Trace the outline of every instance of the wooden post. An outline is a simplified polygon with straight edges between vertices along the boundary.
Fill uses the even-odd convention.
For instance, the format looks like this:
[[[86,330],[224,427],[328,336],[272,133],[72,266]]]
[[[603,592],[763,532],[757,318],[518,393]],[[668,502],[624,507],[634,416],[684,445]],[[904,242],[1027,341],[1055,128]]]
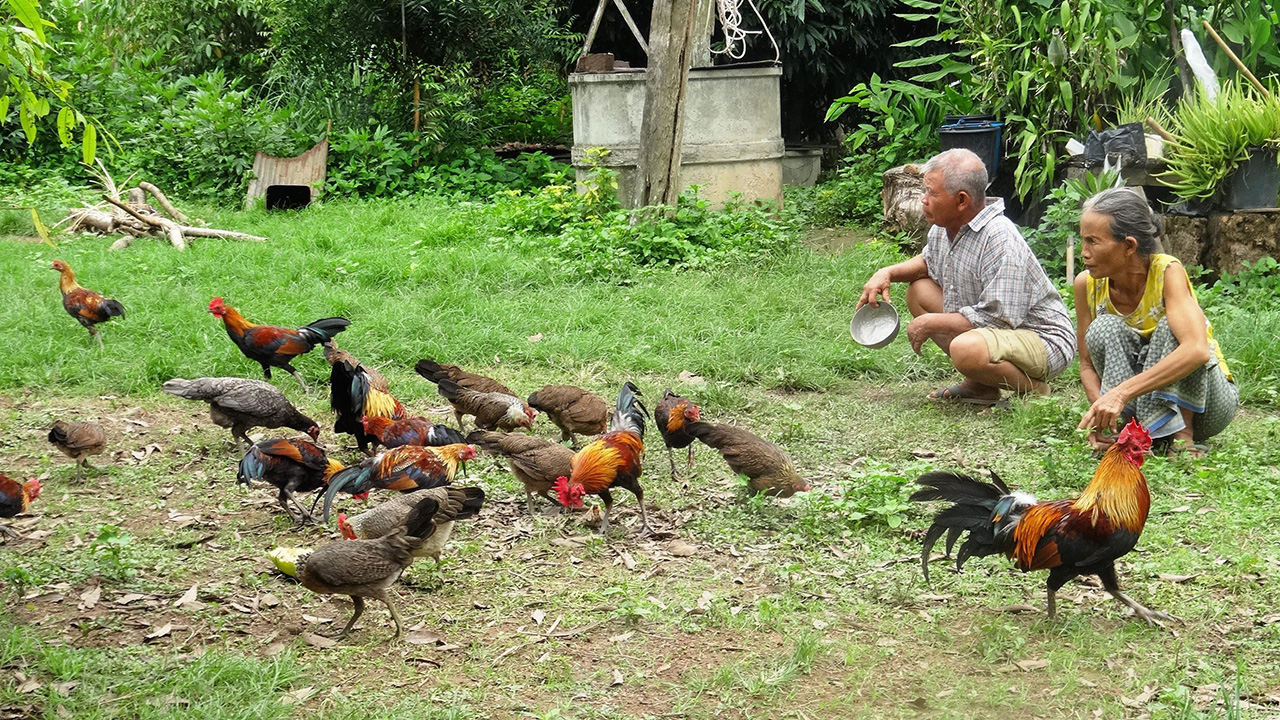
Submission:
[[[673,206],[681,189],[679,175],[682,147],[685,102],[695,26],[694,10],[697,0],[655,0],[649,36],[650,45],[634,201],[634,207],[659,204]]]
[[[710,67],[712,63],[711,58],[711,35],[714,29],[714,22],[713,17],[716,4],[716,0],[697,0],[695,19],[691,68]]]

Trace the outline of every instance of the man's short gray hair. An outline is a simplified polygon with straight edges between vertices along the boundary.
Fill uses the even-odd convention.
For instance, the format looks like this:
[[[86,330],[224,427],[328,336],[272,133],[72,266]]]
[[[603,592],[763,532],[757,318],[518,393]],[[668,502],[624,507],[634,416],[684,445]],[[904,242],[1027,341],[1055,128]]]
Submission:
[[[965,191],[980,209],[985,203],[986,197],[985,193],[989,180],[985,164],[978,155],[968,149],[956,148],[939,153],[929,160],[923,168],[922,176],[936,171],[941,172],[945,191],[950,194]]]

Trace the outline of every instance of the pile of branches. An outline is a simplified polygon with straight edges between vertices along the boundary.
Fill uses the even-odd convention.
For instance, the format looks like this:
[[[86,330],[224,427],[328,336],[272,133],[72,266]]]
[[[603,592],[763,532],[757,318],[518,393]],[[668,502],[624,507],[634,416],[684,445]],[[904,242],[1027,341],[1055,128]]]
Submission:
[[[102,204],[71,209],[66,220],[71,222],[70,232],[92,232],[105,235],[124,234],[109,249],[117,250],[129,247],[135,238],[165,236],[177,250],[185,250],[188,238],[211,237],[263,241],[267,238],[230,231],[193,225],[202,221],[193,221],[177,209],[154,184],[139,181],[138,186],[125,190],[125,199],[121,200],[121,191],[103,167],[99,179],[105,191]],[[153,198],[159,210],[147,203],[147,194]]]

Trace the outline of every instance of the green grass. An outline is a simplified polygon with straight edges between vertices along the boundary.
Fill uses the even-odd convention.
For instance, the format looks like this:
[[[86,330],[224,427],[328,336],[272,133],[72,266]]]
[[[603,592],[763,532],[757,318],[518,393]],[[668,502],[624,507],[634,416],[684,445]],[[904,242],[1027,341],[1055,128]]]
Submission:
[[[1280,622],[1276,622],[1280,419],[1261,395],[1219,439],[1207,461],[1150,459],[1153,511],[1138,550],[1122,561],[1121,583],[1136,599],[1185,619],[1174,631],[1147,628],[1096,588],[1071,583],[1060,593],[1060,619],[1045,619],[1042,574],[1019,575],[997,558],[973,560],[959,576],[936,563],[932,588],[919,577],[919,537],[933,509],[906,502],[914,477],[928,469],[994,468],[1009,482],[1047,499],[1077,493],[1095,465],[1074,427],[1086,405],[1074,378],[1061,379],[1055,395],[993,414],[925,403],[922,396],[950,375],[936,348],[917,359],[902,340],[875,353],[850,342],[846,325],[863,279],[896,252],[873,242],[833,256],[798,249],[765,266],[704,273],[658,273],[621,285],[586,283],[553,268],[532,248],[509,250],[485,205],[451,207],[422,202],[329,204],[291,215],[208,213],[210,224],[268,236],[268,244],[197,240],[186,254],[149,239],[112,254],[103,238],[64,239],[58,249],[10,238],[0,259],[0,457],[12,477],[50,474],[23,531],[47,533],[0,549],[0,714],[49,718],[655,718],[1036,717],[1263,718],[1276,711],[1266,698],[1280,688]],[[668,480],[666,453],[652,436],[644,482],[654,523],[696,548],[692,557],[672,556],[666,542],[623,535],[638,522],[630,495],[617,496],[618,520],[610,538],[594,537],[577,516],[524,516],[524,494],[510,475],[484,458],[470,469],[489,497],[485,514],[459,525],[443,568],[420,562],[396,590],[406,623],[444,635],[447,646],[388,644],[390,618],[374,604],[350,639],[330,650],[310,646],[300,636],[346,622],[349,602],[321,599],[272,571],[263,551],[279,545],[312,546],[333,537],[318,529],[294,530],[263,487],[246,493],[233,484],[238,453],[201,407],[161,395],[158,384],[173,375],[257,375],[204,308],[214,294],[261,322],[296,326],[335,313],[354,320],[341,344],[388,375],[394,393],[416,411],[441,411],[434,389],[410,370],[423,355],[491,373],[526,394],[546,383],[571,382],[611,396],[623,379],[635,379],[651,402],[669,385],[694,398],[709,419],[738,422],[785,446],[815,490],[787,501],[748,498],[719,458],[703,447],[686,485]],[[124,301],[130,316],[104,326],[101,353],[59,306],[53,257],[71,262],[84,284]],[[50,421],[60,417],[95,418],[107,428],[112,456],[98,457],[85,485],[72,485],[70,464],[43,441]],[[1241,359],[1236,373],[1267,372],[1265,323],[1247,334],[1214,317],[1229,357],[1250,346],[1260,359]],[[284,374],[275,381],[308,415],[330,419],[324,388],[306,394]],[[328,373],[318,352],[297,364],[315,385]],[[355,456],[327,431],[322,440],[346,462]],[[200,608],[173,605],[194,584]],[[81,609],[81,595],[99,584],[96,607]],[[681,384],[682,370],[704,376],[706,384]],[[541,419],[533,430],[546,438],[559,434]]]

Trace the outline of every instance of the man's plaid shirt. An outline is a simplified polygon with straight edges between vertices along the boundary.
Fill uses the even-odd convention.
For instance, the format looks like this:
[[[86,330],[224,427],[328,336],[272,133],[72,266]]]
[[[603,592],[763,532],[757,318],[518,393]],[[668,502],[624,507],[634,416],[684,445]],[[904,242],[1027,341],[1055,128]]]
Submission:
[[[974,219],[962,227],[954,240],[949,238],[945,229],[935,225],[930,228],[923,254],[930,277],[943,288],[944,313],[961,313],[975,327],[1031,330],[1041,337],[1046,346],[1050,375],[1057,375],[1072,362],[1077,348],[1073,323],[1060,296],[1014,223],[1003,215],[1004,201],[998,198],[988,198],[985,206]]]

